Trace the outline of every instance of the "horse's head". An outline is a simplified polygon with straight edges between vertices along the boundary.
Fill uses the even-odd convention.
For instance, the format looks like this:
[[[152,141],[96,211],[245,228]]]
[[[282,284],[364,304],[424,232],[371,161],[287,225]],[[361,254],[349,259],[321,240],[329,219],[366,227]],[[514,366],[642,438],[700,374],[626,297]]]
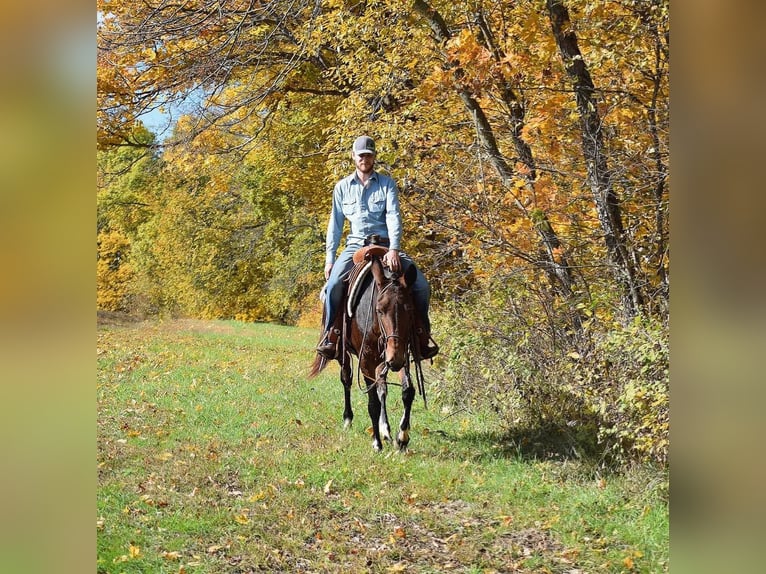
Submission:
[[[409,287],[415,282],[417,272],[414,266],[410,265],[403,275],[387,274],[379,258],[375,257],[371,268],[378,292],[375,309],[376,318],[381,336],[385,343],[385,348],[383,354],[384,363],[391,370],[398,371],[406,365],[410,333],[413,319],[414,307]]]

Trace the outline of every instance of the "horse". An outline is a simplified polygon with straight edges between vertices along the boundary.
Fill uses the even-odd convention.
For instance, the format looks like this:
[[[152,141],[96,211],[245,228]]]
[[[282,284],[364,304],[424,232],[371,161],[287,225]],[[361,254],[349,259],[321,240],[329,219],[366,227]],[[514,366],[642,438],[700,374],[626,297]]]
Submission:
[[[351,391],[353,377],[351,354],[357,357],[359,371],[365,382],[368,399],[368,412],[372,423],[373,449],[381,452],[384,440],[392,441],[386,407],[388,371],[399,372],[404,410],[395,443],[400,452],[406,452],[409,443],[410,415],[416,391],[410,376],[410,357],[414,339],[414,305],[410,288],[417,277],[414,265],[408,265],[403,274],[392,272],[383,265],[380,253],[372,251],[366,255],[367,263],[358,263],[349,274],[352,278],[364,266],[369,265],[369,272],[360,278],[360,288],[353,294],[346,289],[343,303],[344,323],[335,360],[340,364],[340,378],[344,388],[344,427],[349,428],[352,422]],[[328,360],[317,354],[308,377],[315,377],[326,367]],[[420,363],[416,361],[416,375],[419,389],[425,400]],[[347,304],[352,294],[352,305]]]

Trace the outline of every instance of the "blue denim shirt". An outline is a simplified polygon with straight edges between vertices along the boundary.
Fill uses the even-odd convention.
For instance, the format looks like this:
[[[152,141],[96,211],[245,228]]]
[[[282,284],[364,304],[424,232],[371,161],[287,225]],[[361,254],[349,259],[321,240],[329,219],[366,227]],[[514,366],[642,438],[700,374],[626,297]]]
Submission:
[[[334,263],[341,238],[345,219],[350,222],[350,232],[346,241],[346,246],[362,246],[366,237],[371,234],[377,234],[389,240],[391,249],[400,250],[401,230],[402,226],[397,186],[391,177],[374,171],[365,188],[355,173],[339,181],[334,188],[332,207],[327,230],[326,247],[326,263]]]

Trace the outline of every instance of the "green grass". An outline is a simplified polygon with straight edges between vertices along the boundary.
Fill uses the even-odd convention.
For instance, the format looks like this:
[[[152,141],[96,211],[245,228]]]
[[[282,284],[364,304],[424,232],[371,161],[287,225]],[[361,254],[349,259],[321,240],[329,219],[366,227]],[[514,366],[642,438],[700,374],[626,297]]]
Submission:
[[[492,415],[454,411],[431,400],[426,411],[419,396],[414,405],[410,451],[401,456],[388,444],[382,454],[372,451],[365,395],[354,387],[354,424],[351,430],[342,430],[342,389],[335,364],[314,380],[306,379],[317,334],[313,330],[232,322],[172,321],[103,325],[98,328],[98,426],[97,567],[99,573],[392,572],[549,572],[553,573],[664,572],[668,570],[667,480],[650,469],[634,469],[619,476],[600,476],[591,462],[527,458],[501,435]],[[402,415],[399,388],[389,387],[389,412],[393,427]]]

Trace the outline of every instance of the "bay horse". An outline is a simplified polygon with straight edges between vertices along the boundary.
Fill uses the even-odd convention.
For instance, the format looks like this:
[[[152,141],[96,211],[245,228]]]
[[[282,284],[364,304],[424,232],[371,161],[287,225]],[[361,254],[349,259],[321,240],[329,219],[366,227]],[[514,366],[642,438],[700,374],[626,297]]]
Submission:
[[[371,250],[365,255],[367,263],[358,263],[348,274],[353,277],[364,265],[369,265],[369,272],[360,278],[361,282],[352,299],[352,305],[348,305],[350,294],[346,288],[342,308],[338,310],[345,318],[336,359],[340,365],[340,378],[344,388],[344,427],[349,428],[353,419],[351,403],[351,391],[353,376],[351,354],[358,358],[358,369],[365,382],[368,399],[368,412],[372,423],[373,447],[377,452],[383,449],[383,439],[392,441],[386,408],[387,386],[387,375],[389,371],[399,372],[404,410],[395,442],[400,452],[406,452],[409,442],[410,414],[416,391],[410,376],[410,358],[414,335],[414,305],[410,288],[415,281],[417,272],[414,265],[408,265],[403,274],[393,273],[383,265],[380,252]],[[326,367],[328,360],[317,354],[308,377],[315,377]],[[425,400],[420,363],[416,361],[416,375],[419,389]]]

